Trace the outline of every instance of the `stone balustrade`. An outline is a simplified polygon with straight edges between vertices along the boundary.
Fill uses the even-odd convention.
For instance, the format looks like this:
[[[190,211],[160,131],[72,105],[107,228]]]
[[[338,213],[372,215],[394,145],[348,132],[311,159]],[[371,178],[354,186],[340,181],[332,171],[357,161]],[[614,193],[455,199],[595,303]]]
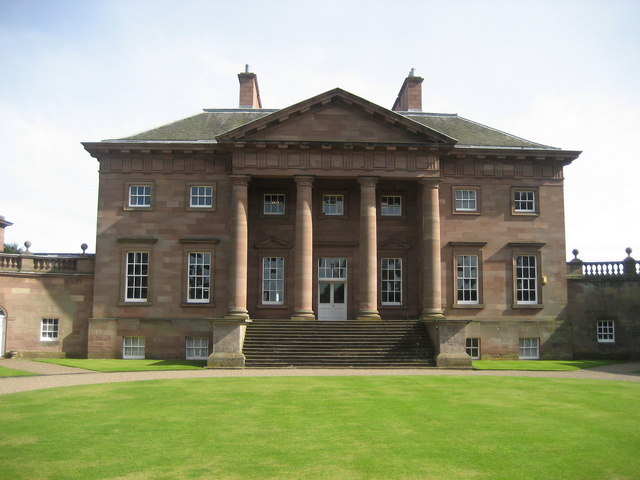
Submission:
[[[636,278],[640,279],[640,262],[630,256],[632,249],[626,248],[627,257],[623,260],[619,261],[599,262],[584,262],[577,257],[579,250],[573,249],[574,258],[567,264],[569,278],[601,279],[630,278]]]
[[[0,272],[27,274],[92,274],[94,270],[94,255],[84,253],[80,254],[33,254],[27,250],[27,252],[18,254],[0,253]]]

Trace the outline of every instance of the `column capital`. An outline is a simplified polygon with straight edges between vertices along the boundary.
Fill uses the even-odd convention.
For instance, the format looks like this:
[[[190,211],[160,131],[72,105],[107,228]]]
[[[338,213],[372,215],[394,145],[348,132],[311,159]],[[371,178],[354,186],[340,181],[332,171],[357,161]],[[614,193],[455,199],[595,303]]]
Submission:
[[[439,184],[443,181],[442,177],[420,177],[419,180],[420,183],[423,187],[428,188],[439,189]]]
[[[301,175],[294,175],[293,177],[296,184],[296,185],[301,186],[312,186],[315,179],[315,177],[313,176]]]
[[[233,185],[247,186],[250,180],[251,180],[251,176],[249,175],[232,174],[228,176],[232,182]]]
[[[379,179],[379,177],[371,176],[358,176],[357,179],[361,186],[366,187],[375,187]]]

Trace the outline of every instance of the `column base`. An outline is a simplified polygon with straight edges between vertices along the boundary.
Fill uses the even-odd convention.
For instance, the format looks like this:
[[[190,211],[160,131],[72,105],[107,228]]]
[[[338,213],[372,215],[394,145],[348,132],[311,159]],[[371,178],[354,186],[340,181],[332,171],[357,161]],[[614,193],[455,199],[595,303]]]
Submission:
[[[370,311],[365,310],[358,312],[357,319],[358,320],[368,320],[379,321],[382,319],[377,311]]]
[[[233,369],[235,368],[240,369],[244,368],[245,364],[245,358],[244,354],[240,353],[212,353],[208,358],[206,368],[229,368]]]
[[[238,308],[230,308],[227,313],[224,317],[224,319],[231,320],[248,320],[249,318],[249,314],[247,310],[246,309]]]
[[[293,315],[291,316],[291,320],[303,321],[308,320],[315,320],[316,318],[314,312],[311,310],[297,310],[299,311],[295,311]]]
[[[434,309],[426,309],[421,312],[420,320],[428,322],[431,321],[441,321],[446,319],[443,314],[442,310]]]

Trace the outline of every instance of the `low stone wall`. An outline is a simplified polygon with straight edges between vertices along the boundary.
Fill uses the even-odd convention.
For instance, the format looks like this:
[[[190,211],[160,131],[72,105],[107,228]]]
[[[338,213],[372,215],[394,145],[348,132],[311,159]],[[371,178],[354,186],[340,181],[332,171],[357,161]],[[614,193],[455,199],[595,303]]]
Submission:
[[[620,262],[583,262],[577,258],[578,252],[574,250],[575,257],[569,264],[568,287],[568,315],[571,327],[573,354],[575,359],[613,359],[640,360],[640,264],[630,256],[632,249],[627,249],[627,258]],[[613,327],[613,339],[598,337],[598,323]]]

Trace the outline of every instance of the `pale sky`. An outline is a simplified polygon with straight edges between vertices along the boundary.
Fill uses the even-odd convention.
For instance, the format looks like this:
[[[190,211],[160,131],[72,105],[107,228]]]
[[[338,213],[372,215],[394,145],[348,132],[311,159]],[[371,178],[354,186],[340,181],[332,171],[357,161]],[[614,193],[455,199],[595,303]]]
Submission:
[[[423,78],[423,111],[455,114],[539,143],[585,152],[565,170],[567,257],[575,247],[584,261],[621,260],[629,246],[640,259],[640,224],[635,206],[640,192],[640,155],[636,150],[640,132],[640,0],[472,1],[305,1],[95,0],[0,0],[0,214],[15,224],[6,229],[6,243],[31,241],[33,252],[79,252],[83,242],[94,252],[98,177],[98,163],[81,147],[80,142],[124,137],[201,112],[202,108],[238,106],[238,74],[247,62],[258,76],[263,107],[279,109],[337,87],[389,109],[411,67]]]

